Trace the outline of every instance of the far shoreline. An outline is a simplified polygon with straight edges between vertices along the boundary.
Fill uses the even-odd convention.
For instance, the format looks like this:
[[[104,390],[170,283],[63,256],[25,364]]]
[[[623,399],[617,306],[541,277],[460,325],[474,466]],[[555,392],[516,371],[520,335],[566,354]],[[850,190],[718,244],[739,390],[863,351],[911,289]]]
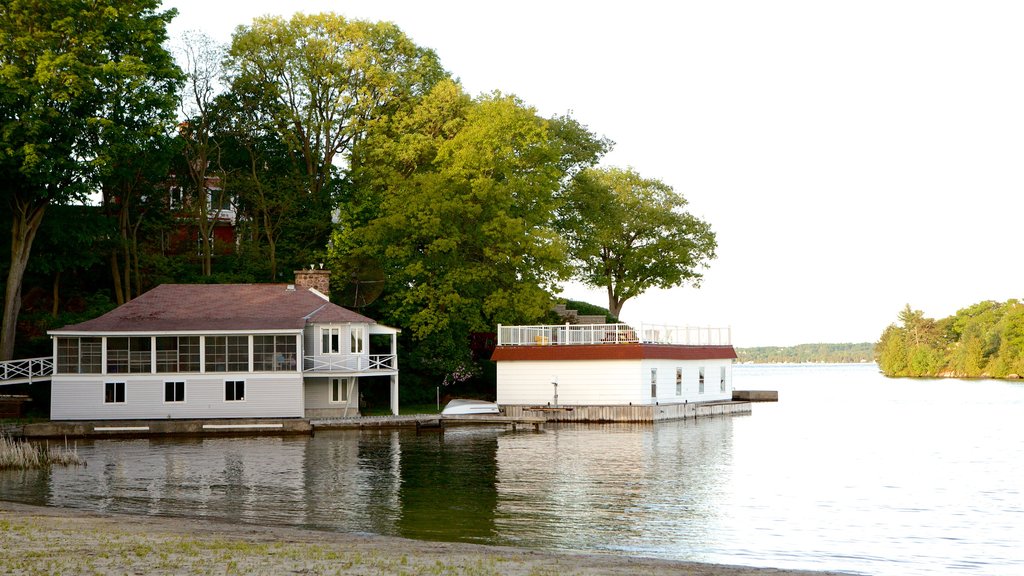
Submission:
[[[797,570],[697,563],[595,553],[568,553],[465,543],[419,541],[396,537],[241,524],[196,519],[103,513],[67,508],[30,505],[0,500],[0,573],[86,573],[106,575],[129,573],[162,574],[256,573],[273,574],[293,572],[309,574],[493,574],[517,576],[585,574],[589,575],[676,574],[694,576],[843,576],[838,572]]]

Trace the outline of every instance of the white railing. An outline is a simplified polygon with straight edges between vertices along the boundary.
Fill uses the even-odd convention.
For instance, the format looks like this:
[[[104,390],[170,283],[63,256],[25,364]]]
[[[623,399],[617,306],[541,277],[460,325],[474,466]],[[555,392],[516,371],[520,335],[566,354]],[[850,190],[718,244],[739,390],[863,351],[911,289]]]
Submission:
[[[5,384],[30,383],[36,380],[47,380],[53,375],[53,359],[49,356],[40,358],[24,359],[0,362],[0,385]]]
[[[303,361],[303,372],[348,372],[393,371],[397,369],[397,359],[395,354],[386,354],[384,355],[356,355],[304,356]]]
[[[603,324],[508,326],[498,325],[498,346],[588,345],[598,345],[632,343],[642,343],[700,346],[731,345],[731,328],[678,326],[642,324],[636,327],[620,323],[618,324]]]

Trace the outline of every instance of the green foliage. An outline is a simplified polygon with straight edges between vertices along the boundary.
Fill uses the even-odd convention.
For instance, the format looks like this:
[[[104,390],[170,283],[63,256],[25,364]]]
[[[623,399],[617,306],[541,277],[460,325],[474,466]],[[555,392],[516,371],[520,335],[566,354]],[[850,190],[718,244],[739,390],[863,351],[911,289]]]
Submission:
[[[932,377],[936,376],[1001,378],[1024,375],[1024,305],[1015,299],[1003,303],[984,301],[960,310],[953,316],[937,321],[924,317],[923,312],[912,310],[908,304],[898,316],[899,324],[887,326],[875,348],[875,355],[881,369],[888,376]]]
[[[611,315],[620,316],[623,303],[652,288],[668,288],[688,283],[699,285],[702,275],[699,270],[715,257],[716,239],[708,224],[685,211],[686,199],[660,180],[643,178],[633,170],[591,168],[578,173],[565,195],[565,205],[561,207],[559,228],[569,247],[569,253],[575,264],[575,275],[586,284],[607,290]]]
[[[803,363],[812,362],[835,363],[855,363],[872,361],[874,343],[816,343],[784,347],[753,347],[736,349],[739,362],[766,363]]]
[[[564,244],[554,229],[551,216],[558,208],[562,185],[572,173],[596,160],[595,151],[603,150],[602,143],[569,118],[543,119],[515,97],[495,93],[471,100],[454,81],[441,81],[416,105],[373,124],[352,155],[352,182],[359,195],[342,205],[341,223],[333,235],[332,266],[337,269],[356,259],[379,262],[386,276],[385,292],[377,304],[383,320],[405,328],[417,349],[426,351],[423,359],[412,353],[411,366],[444,376],[464,368],[471,360],[468,349],[469,333],[493,331],[495,324],[534,322],[546,316],[558,281],[568,277]]]

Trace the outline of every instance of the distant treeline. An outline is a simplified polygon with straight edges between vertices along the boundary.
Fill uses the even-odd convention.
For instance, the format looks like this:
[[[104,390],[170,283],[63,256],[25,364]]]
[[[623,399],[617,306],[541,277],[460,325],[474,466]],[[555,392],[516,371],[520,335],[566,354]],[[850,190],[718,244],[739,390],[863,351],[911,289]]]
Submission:
[[[892,324],[884,330],[876,347],[876,358],[882,372],[889,376],[931,377],[935,376],[966,377],[1018,378],[1024,375],[1024,303],[1012,299],[1005,302],[984,301],[960,310],[952,316],[938,320],[925,317],[922,311],[914,310],[908,305],[898,315],[899,324]]]
[[[736,348],[739,362],[768,363],[797,363],[812,362],[835,363],[856,363],[873,361],[874,343],[815,343],[784,347],[764,347]]]

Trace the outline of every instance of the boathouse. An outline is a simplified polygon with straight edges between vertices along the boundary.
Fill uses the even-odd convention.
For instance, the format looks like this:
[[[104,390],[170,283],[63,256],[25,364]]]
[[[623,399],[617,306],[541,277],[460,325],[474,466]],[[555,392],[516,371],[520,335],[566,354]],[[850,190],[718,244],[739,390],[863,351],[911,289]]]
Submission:
[[[369,377],[377,377],[372,385],[390,385],[390,410],[398,414],[397,329],[378,324],[372,319],[329,302],[329,272],[325,270],[297,270],[294,284],[161,285],[98,318],[50,331],[54,356],[51,395],[51,420],[116,420],[240,418],[310,418],[358,416],[359,389]]]
[[[499,326],[496,347],[491,359],[496,362],[497,384],[497,403],[511,416],[546,414],[551,420],[572,421],[649,421],[681,418],[702,413],[724,413],[749,410],[749,403],[733,403],[732,369],[736,356],[729,328],[682,327],[645,324],[638,326],[619,323],[518,326]]]

